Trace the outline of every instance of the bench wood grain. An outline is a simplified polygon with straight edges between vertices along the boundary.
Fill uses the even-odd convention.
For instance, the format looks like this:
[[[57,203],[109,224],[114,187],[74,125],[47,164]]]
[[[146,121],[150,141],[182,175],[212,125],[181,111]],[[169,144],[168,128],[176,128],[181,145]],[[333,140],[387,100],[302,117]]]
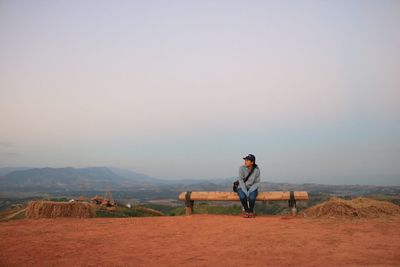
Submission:
[[[186,214],[188,215],[192,214],[193,210],[193,205],[194,201],[239,201],[238,193],[232,192],[219,192],[197,191],[191,192],[184,192],[180,193],[178,199],[184,201],[186,205]],[[305,201],[309,199],[308,192],[304,191],[292,191],[293,194],[291,199],[291,191],[269,191],[265,192],[259,192],[257,196],[256,201],[288,201],[291,208],[293,208],[292,213],[296,213],[296,201]]]

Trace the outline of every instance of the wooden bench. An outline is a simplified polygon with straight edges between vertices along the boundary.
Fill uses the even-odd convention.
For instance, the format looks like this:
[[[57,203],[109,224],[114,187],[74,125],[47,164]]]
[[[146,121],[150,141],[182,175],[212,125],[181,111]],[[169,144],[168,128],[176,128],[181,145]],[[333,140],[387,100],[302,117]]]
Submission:
[[[193,213],[193,209],[194,201],[238,201],[240,200],[236,192],[212,192],[186,191],[188,192],[183,192],[179,195],[178,199],[184,201],[186,206],[186,215],[189,215]],[[309,199],[307,192],[303,191],[274,191],[270,192],[259,192],[256,199],[258,201],[288,201],[289,207],[292,208],[292,215],[296,214],[297,201],[305,201]]]

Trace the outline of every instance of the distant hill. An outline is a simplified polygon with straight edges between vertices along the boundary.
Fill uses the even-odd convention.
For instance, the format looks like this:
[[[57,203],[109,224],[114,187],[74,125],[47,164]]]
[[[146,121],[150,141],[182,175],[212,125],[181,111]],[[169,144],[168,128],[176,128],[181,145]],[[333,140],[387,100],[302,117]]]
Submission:
[[[104,190],[105,188],[116,189],[121,189],[125,187],[131,187],[137,185],[143,185],[155,183],[159,180],[154,178],[128,170],[104,167],[77,168],[67,167],[65,168],[38,168],[18,170],[10,172],[0,178],[0,187],[3,190],[11,189],[12,190],[20,190],[24,189],[33,190],[55,190],[59,189],[66,190]]]
[[[132,171],[133,170],[130,170],[119,168],[112,167],[107,169],[111,170],[114,174],[115,174],[122,178],[131,179],[136,180],[136,181],[145,183],[150,181],[155,182],[155,181],[159,181],[159,179],[152,177],[148,176],[148,175]]]
[[[31,168],[28,167],[4,167],[0,168],[0,177],[3,176],[4,176],[12,172],[22,170],[26,170]]]

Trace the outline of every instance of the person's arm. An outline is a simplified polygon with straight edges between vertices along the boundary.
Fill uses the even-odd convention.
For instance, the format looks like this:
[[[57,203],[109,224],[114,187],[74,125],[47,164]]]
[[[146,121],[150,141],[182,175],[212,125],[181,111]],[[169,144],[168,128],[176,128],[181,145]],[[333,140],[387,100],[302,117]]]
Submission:
[[[244,181],[245,176],[243,170],[243,169],[241,166],[239,169],[239,177],[238,182],[239,180],[239,185],[242,191],[247,195],[248,195],[247,189],[245,184]]]
[[[257,189],[258,189],[258,186],[259,188],[261,178],[260,177],[260,170],[257,168],[255,171],[255,179],[253,185],[249,188],[248,193],[248,194],[253,191]]]

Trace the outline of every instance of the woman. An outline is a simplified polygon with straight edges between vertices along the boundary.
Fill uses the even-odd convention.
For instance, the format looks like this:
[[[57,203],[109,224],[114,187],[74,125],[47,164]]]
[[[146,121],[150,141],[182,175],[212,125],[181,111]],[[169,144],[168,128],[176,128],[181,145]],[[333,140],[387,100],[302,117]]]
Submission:
[[[239,184],[237,192],[239,196],[241,202],[244,209],[244,213],[243,217],[248,218],[255,217],[254,208],[260,182],[260,171],[256,163],[255,164],[256,159],[254,155],[250,154],[244,157],[244,165],[239,168]]]

